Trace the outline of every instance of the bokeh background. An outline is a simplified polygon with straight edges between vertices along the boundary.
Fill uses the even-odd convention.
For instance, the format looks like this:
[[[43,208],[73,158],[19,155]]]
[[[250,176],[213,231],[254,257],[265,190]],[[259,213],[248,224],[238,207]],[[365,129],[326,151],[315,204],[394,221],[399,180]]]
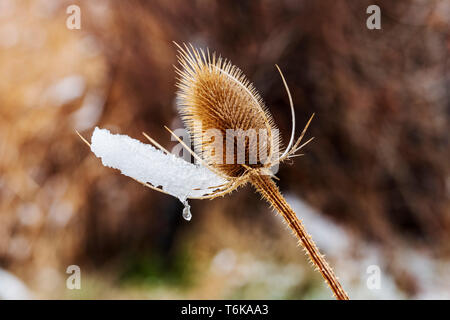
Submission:
[[[75,129],[89,139],[95,125],[143,140],[141,132],[146,132],[169,149],[175,144],[163,127],[182,128],[175,106],[175,41],[214,50],[233,61],[252,80],[272,112],[285,140],[289,138],[291,122],[287,98],[274,64],[281,66],[293,95],[300,128],[313,112],[317,114],[307,134],[316,138],[295,162],[282,165],[278,174],[281,189],[331,263],[352,299],[450,299],[450,167],[449,163],[450,75],[450,2],[446,0],[347,1],[307,0],[217,1],[198,0],[142,1],[114,1],[0,0],[0,298],[235,299],[332,299],[331,294],[318,273],[314,272],[285,225],[249,186],[218,200],[191,201],[193,217],[189,223],[181,217],[182,205],[174,198],[150,190],[111,169],[105,168],[76,135]],[[366,9],[371,3],[381,6],[382,30],[366,29]],[[66,289],[66,267],[77,264],[81,269],[81,290]],[[67,8],[71,3],[81,7],[81,30],[66,29]],[[380,269],[381,288],[372,291],[366,284],[374,269]]]

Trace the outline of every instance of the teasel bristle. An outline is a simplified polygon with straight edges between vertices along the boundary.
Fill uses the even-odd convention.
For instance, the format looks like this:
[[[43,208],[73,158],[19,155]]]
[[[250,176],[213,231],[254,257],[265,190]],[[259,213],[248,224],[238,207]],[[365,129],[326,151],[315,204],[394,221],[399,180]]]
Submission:
[[[259,94],[240,69],[235,66],[229,61],[208,51],[199,50],[185,45],[184,48],[179,45],[179,61],[181,69],[177,68],[178,82],[177,103],[181,117],[191,135],[195,150],[206,162],[230,178],[240,176],[246,171],[246,167],[262,167],[262,160],[267,163],[276,158],[276,153],[280,147],[280,138],[272,116],[268,110]],[[217,130],[223,136],[222,147],[225,152],[227,134],[228,129],[236,130],[236,139],[240,138],[238,130],[242,130],[242,135],[247,134],[253,129],[258,137],[256,145],[246,143],[245,162],[240,164],[236,161],[227,164],[227,160],[224,151],[222,161],[210,155],[216,145],[205,139],[205,133],[209,130]],[[249,153],[259,155],[260,150],[266,150],[268,159],[261,159],[256,163],[249,163]],[[262,139],[259,135],[260,129],[267,133],[267,139]],[[235,141],[228,141],[234,145]]]

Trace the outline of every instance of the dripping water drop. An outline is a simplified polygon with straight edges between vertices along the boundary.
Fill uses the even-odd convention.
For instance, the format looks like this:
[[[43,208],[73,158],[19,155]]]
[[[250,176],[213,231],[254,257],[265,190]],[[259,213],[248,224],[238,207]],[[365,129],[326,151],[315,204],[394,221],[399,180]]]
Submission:
[[[190,206],[187,201],[186,199],[184,202],[183,200],[184,210],[183,208],[182,214],[183,218],[187,221],[190,221],[192,217],[191,211],[190,210]]]

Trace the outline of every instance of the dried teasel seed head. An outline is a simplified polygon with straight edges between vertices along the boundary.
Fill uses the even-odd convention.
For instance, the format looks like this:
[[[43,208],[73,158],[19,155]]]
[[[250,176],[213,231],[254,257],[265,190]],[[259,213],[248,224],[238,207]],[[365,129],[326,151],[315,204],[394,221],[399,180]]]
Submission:
[[[255,88],[247,79],[239,68],[235,66],[229,61],[210,53],[187,46],[182,47],[177,45],[179,49],[178,58],[181,68],[176,68],[178,79],[177,103],[182,120],[189,131],[197,154],[210,166],[229,178],[235,178],[241,176],[250,169],[267,168],[277,160],[278,152],[280,145],[280,138],[272,117]]]

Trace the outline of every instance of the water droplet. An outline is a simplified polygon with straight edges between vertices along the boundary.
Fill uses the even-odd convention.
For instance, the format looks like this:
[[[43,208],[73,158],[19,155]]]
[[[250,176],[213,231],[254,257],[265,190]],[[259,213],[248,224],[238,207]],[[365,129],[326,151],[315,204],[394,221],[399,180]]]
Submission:
[[[192,217],[191,211],[190,210],[190,206],[187,201],[184,201],[183,204],[184,204],[184,208],[182,214],[183,218],[188,221],[190,221]]]

